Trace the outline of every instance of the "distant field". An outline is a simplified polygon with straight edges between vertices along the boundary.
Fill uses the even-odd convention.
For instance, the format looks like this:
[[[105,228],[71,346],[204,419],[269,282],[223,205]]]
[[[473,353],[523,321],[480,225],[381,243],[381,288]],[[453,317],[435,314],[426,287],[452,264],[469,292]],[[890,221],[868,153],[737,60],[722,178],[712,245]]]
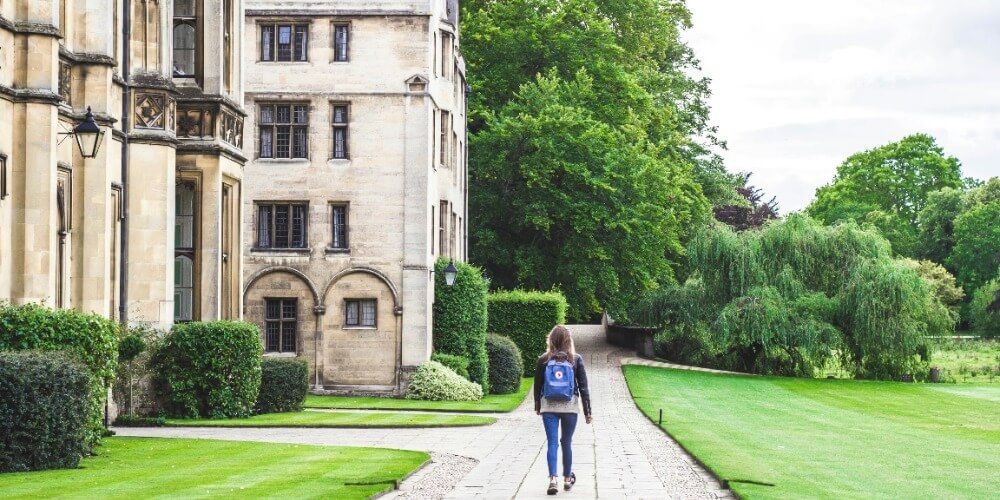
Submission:
[[[964,383],[969,382],[1000,383],[1000,341],[994,340],[962,340],[943,339],[934,341],[935,348],[931,358],[931,365],[942,369],[942,381]]]
[[[429,460],[429,455],[419,452],[372,448],[337,447],[186,439],[112,437],[104,440],[97,456],[85,458],[79,468],[20,473],[0,474],[0,495],[4,498],[88,498],[111,499],[161,498],[325,498],[362,499],[394,489],[394,484]]]
[[[311,395],[307,396],[304,406],[308,408],[395,410],[416,410],[439,411],[472,412],[510,412],[519,406],[532,386],[533,378],[523,378],[518,392],[504,395],[486,395],[479,401],[429,401],[374,397],[329,396]]]
[[[664,416],[662,427],[741,496],[752,498],[995,498],[1000,489],[1000,385],[972,384],[922,384],[723,375],[639,366],[624,366],[628,385],[639,408],[655,421],[661,408]]]

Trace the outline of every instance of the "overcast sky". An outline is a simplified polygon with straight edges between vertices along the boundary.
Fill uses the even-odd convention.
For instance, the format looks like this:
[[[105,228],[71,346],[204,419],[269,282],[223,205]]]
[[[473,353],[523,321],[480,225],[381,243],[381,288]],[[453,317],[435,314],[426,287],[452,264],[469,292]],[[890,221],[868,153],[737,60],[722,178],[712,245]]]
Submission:
[[[790,0],[688,0],[695,27],[686,34],[712,84],[712,119],[729,148],[723,154],[730,171],[753,171],[752,183],[777,196],[783,213],[806,207],[817,188],[830,181],[838,164],[849,155],[921,131],[935,136],[945,152],[962,160],[964,175],[983,178],[1000,174],[1000,0],[840,0],[833,2]]]

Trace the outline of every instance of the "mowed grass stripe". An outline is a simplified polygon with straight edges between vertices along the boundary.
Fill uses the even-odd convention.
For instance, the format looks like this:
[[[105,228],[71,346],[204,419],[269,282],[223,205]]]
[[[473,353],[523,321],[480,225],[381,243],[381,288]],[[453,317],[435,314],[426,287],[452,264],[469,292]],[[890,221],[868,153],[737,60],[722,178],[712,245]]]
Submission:
[[[277,428],[372,428],[423,427],[455,427],[488,425],[495,422],[496,418],[474,415],[418,413],[389,412],[312,411],[278,413],[255,415],[247,418],[229,419],[166,419],[166,425],[177,427],[254,427]]]
[[[429,459],[427,453],[384,449],[182,439],[114,437],[105,440],[97,456],[84,458],[80,468],[0,475],[0,490],[5,498],[236,498],[261,497],[314,498],[365,498],[393,488],[393,482],[405,477]]]
[[[988,497],[1000,490],[1000,440],[1000,403],[913,384],[722,375],[630,365],[623,368],[631,391],[640,409],[655,422],[660,408],[664,409],[664,429],[741,495],[766,498],[791,497],[831,498],[884,496],[889,497]]]

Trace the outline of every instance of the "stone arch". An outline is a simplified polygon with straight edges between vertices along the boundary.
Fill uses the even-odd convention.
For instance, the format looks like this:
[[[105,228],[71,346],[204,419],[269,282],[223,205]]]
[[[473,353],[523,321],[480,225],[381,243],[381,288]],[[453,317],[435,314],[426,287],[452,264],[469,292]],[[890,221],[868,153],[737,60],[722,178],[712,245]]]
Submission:
[[[398,288],[390,278],[379,270],[369,267],[359,266],[345,269],[334,275],[326,286],[322,295],[322,300],[316,303],[325,304],[330,291],[336,284],[341,279],[348,275],[356,273],[366,273],[374,276],[386,284],[391,292],[393,300],[393,306],[397,313],[400,312],[401,306]]]
[[[291,274],[301,279],[307,286],[312,296],[314,305],[321,304],[317,288],[311,279],[299,270],[286,266],[272,266],[260,270],[254,273],[247,281],[244,287],[243,293],[244,299],[255,283],[262,278],[267,275],[280,272]]]

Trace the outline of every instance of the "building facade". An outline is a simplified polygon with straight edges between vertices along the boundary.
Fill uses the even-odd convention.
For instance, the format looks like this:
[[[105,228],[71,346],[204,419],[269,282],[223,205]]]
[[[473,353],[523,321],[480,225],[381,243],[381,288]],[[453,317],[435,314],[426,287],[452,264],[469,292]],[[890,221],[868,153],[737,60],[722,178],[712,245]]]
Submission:
[[[242,309],[241,234],[243,155],[242,0],[0,0],[0,300],[75,308],[164,329],[176,321],[240,317]],[[103,143],[94,158],[85,158],[69,134],[91,108],[103,132]]]
[[[429,358],[432,348],[433,262],[440,257],[464,260],[466,253],[466,73],[459,49],[457,0],[347,0],[335,2],[249,0],[244,23],[248,157],[244,181],[244,222],[245,260],[244,319],[261,325],[266,356],[301,356],[309,361],[313,390],[400,391],[412,369]]]

